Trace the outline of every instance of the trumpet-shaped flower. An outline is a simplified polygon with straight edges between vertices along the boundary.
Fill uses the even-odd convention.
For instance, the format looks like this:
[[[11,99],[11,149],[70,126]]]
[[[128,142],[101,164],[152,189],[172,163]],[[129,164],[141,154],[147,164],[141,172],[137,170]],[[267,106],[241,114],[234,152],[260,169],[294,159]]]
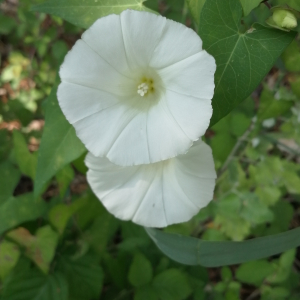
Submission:
[[[127,10],[118,15],[110,15],[97,20],[82,36],[67,55],[60,69],[61,83],[58,90],[59,103],[69,122],[75,127],[77,135],[94,156],[105,156],[114,163],[124,166],[153,163],[187,152],[192,143],[206,132],[212,113],[211,100],[213,96],[215,64],[215,59],[202,49],[202,41],[196,33],[183,25],[150,13]]]
[[[187,221],[191,218],[212,199],[216,176],[213,159],[210,147],[203,142],[199,140],[191,148],[187,154],[180,155],[174,158],[156,163],[143,165],[122,167],[114,164],[106,158],[96,157],[90,153],[87,156],[85,161],[88,168],[87,179],[92,189],[110,213],[123,220],[131,220],[138,224],[149,227],[164,227],[168,225]]]

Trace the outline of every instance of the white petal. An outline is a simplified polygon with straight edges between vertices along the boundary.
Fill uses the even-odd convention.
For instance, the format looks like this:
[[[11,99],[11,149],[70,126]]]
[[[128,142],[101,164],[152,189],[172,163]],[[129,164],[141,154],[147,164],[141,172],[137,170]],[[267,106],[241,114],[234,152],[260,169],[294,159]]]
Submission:
[[[137,165],[151,162],[149,151],[148,143],[147,126],[147,112],[138,112],[131,119],[124,128],[120,134],[116,137],[112,146],[109,150],[106,155],[108,159],[119,165],[133,165]]]
[[[120,21],[120,17],[117,15],[110,15],[99,19],[82,35],[82,39],[97,53],[116,70],[121,73],[129,75],[128,72],[128,66],[126,54],[124,44],[122,30]]]
[[[167,20],[167,23],[162,34],[160,41],[157,46],[153,54],[150,64],[151,67],[160,69],[168,66],[180,61],[197,53],[202,51],[202,41],[195,31],[179,23],[175,22],[171,20]]]
[[[131,220],[138,224],[149,227],[164,227],[176,223],[184,222],[190,219],[213,198],[213,193],[216,175],[214,168],[214,164],[210,147],[206,145],[202,142],[198,141],[187,154],[154,164],[125,167],[118,166],[112,163],[106,158],[98,158],[89,153],[86,158],[86,164],[89,169],[87,175],[87,179],[93,191],[108,210],[117,217],[123,220]]]
[[[166,18],[150,13],[146,12],[142,13],[136,11],[130,10],[126,10],[120,15],[125,46],[126,51],[129,63],[131,68],[143,67],[147,67],[152,57],[154,50],[159,42],[161,38],[162,33],[166,23]]]
[[[148,113],[147,126],[148,145],[149,149],[150,159],[151,162],[156,162],[174,157],[178,155],[186,152],[192,144],[193,141],[188,137],[176,120],[170,111],[167,105],[166,101],[160,101],[157,105],[150,108]]]
[[[93,114],[74,123],[73,124],[75,128],[76,132],[78,136],[83,142],[88,149],[96,156],[105,156],[111,148],[116,140],[123,131],[128,125],[135,116],[136,112],[129,107],[123,103],[119,103],[109,107]],[[124,151],[130,151],[130,149],[124,149]]]
[[[164,100],[166,103],[170,112],[176,121],[189,138],[193,141],[198,140],[199,136],[203,136],[209,125],[212,114],[212,108],[210,99],[201,99],[190,96],[183,95],[169,90],[167,90],[165,94]]]
[[[69,122],[73,124],[78,121],[101,111],[107,108],[115,105],[121,101],[116,98],[118,97],[103,91],[97,89],[86,87],[71,83],[63,82],[59,85],[57,94],[61,108]]]
[[[215,69],[214,59],[203,50],[201,39],[191,29],[153,14],[128,10],[118,16],[112,15],[99,19],[83,35],[66,57],[60,71],[62,83],[58,90],[59,103],[66,117],[75,128],[77,134],[90,152],[96,156],[105,156],[114,163],[124,166],[153,163],[174,157],[187,151],[195,140],[203,135],[208,126],[212,111],[210,104],[214,88],[213,76]],[[143,79],[144,77],[153,80],[154,90],[153,95]]]
[[[162,79],[166,89],[185,95],[193,96],[194,97],[204,99],[212,99],[214,91],[214,75],[216,68],[215,59],[204,50],[181,61],[163,69],[159,70],[158,73]]]
[[[66,56],[64,61],[60,69],[60,77],[63,82],[69,82],[101,90],[124,97],[127,93],[127,90],[135,84],[134,81],[124,76],[117,71],[82,40],[78,40],[71,50]]]

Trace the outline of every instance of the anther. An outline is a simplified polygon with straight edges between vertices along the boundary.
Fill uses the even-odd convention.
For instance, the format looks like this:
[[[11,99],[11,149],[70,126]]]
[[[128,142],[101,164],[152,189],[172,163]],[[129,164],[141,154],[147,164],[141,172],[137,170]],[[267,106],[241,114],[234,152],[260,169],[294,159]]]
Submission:
[[[137,93],[141,96],[143,97],[146,93],[147,95],[148,89],[149,91],[149,87],[145,82],[141,84],[138,86],[138,88]]]

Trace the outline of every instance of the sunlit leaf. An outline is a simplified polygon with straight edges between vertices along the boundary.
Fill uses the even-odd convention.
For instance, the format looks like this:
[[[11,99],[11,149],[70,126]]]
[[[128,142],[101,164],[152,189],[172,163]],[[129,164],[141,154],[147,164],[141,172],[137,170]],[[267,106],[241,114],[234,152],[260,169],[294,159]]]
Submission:
[[[206,0],[186,0],[188,6],[191,12],[193,18],[197,25],[199,24],[200,14],[203,6]]]
[[[49,220],[59,233],[62,234],[69,220],[74,213],[83,207],[87,204],[87,198],[84,198],[84,197],[77,200],[71,204],[70,205],[64,204],[59,204],[55,206],[50,210],[49,215]]]
[[[144,0],[84,0],[86,1],[78,0],[52,0],[32,7],[32,11],[42,12],[55,15],[60,17],[79,27],[87,28],[91,26],[97,19],[105,16],[111,14],[120,14],[123,10],[127,9],[154,12],[143,5]]]
[[[73,168],[69,165],[67,165],[56,174],[56,178],[58,183],[60,195],[63,198],[67,190],[75,175]]]
[[[295,36],[294,32],[284,32],[274,29],[270,29],[258,24],[254,24],[252,28],[245,33],[239,31],[241,19],[243,14],[242,6],[238,0],[219,1],[219,0],[205,1],[201,14],[199,28],[199,34],[203,40],[203,48],[216,58],[217,70],[215,76],[215,93],[212,101],[213,105],[213,116],[211,120],[211,125],[215,124],[241,102],[251,94],[274,64],[286,47],[291,43]]]
[[[56,247],[58,242],[58,234],[52,230],[49,225],[40,228],[37,230],[36,235],[32,235],[27,229],[21,227],[11,231],[6,236],[27,249],[25,253],[27,257],[31,259],[44,273],[48,273],[51,262],[54,256]]]
[[[244,14],[244,16],[246,16],[256,7],[264,0],[240,0],[241,4],[243,8]]]
[[[10,197],[0,203],[0,234],[7,230],[27,221],[34,220],[43,215],[47,210],[50,205],[40,199],[35,199],[32,193],[28,193],[17,197]]]
[[[19,247],[15,244],[11,242],[5,240],[1,242],[0,243],[0,279],[4,279],[14,267],[17,263],[20,255],[20,251]]]

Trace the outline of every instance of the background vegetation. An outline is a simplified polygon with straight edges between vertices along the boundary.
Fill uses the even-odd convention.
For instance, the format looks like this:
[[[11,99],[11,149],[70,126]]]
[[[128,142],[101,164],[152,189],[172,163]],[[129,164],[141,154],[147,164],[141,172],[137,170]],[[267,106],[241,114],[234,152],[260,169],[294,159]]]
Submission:
[[[57,17],[29,11],[34,1],[24,0],[0,0],[0,52],[1,56],[0,95],[0,300],[91,300],[95,299],[176,300],[187,299],[202,300],[206,299],[225,300],[247,299],[280,300],[300,300],[300,252],[294,249],[272,258],[221,268],[192,267],[178,264],[161,253],[152,242],[143,228],[132,223],[119,221],[109,214],[91,192],[85,178],[86,168],[84,164],[85,148],[69,134],[64,142],[72,145],[71,150],[66,153],[59,133],[69,128],[56,102],[55,91],[57,71],[65,55],[84,30]],[[218,178],[214,201],[189,222],[168,227],[165,231],[171,233],[179,233],[212,241],[239,240],[278,233],[300,226],[300,41],[298,37],[287,49],[252,95],[228,115],[208,130],[205,139],[212,147],[218,174]],[[195,28],[198,20],[189,13],[189,6],[201,5],[201,1],[166,0],[162,1],[150,0],[144,4],[169,18]],[[262,22],[271,15],[267,5],[261,4],[242,20],[241,26],[250,26],[255,20]],[[52,153],[51,158],[38,164],[40,146]],[[268,1],[272,4],[286,3],[300,11],[300,5],[298,0]],[[68,163],[61,169],[59,160],[69,158]],[[47,119],[56,116],[55,122],[47,124]],[[42,134],[47,137],[47,142],[41,144]],[[46,125],[43,117],[47,108]]]

